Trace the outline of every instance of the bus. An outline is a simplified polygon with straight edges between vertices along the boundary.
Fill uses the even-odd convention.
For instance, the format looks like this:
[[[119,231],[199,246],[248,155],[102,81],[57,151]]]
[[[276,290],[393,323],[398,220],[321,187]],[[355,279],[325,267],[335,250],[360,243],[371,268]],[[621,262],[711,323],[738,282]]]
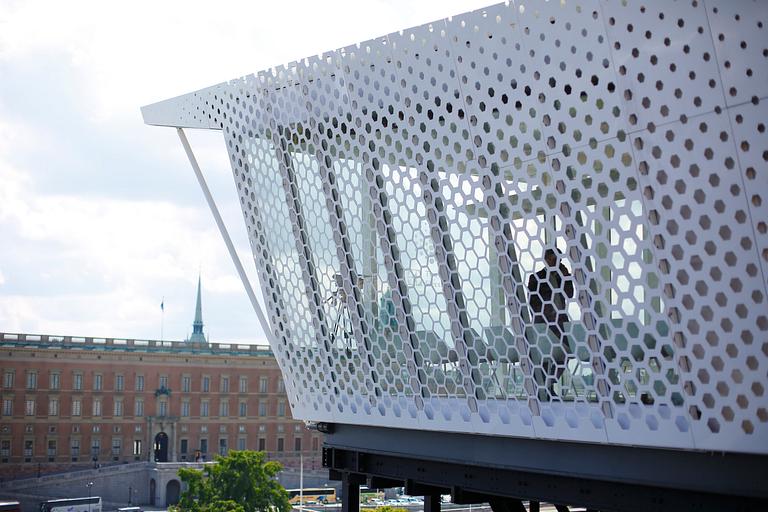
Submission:
[[[96,496],[95,497],[75,498],[57,499],[45,501],[40,503],[40,512],[102,512],[102,502],[100,497]]]
[[[19,501],[0,501],[0,512],[21,512],[21,507]]]
[[[332,487],[325,487],[323,488],[304,488],[302,493],[302,489],[291,489],[286,491],[289,493],[289,502],[291,505],[320,503],[321,504],[329,504],[336,503],[336,490]],[[303,496],[303,503],[301,503],[301,493]]]

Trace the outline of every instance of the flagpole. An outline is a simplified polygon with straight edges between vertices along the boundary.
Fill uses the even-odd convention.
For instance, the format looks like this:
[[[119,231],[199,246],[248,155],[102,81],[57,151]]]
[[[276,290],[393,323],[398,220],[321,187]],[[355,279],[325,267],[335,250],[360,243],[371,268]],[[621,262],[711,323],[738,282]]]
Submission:
[[[164,296],[161,301],[161,334],[160,341],[162,342],[164,339]]]

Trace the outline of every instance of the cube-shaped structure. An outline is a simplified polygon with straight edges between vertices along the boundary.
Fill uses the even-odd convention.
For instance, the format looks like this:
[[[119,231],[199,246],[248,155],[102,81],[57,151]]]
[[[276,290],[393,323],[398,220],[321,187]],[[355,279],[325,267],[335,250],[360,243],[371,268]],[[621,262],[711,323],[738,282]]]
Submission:
[[[695,451],[768,455],[768,229],[768,134],[768,36],[765,4],[743,0],[695,2],[540,1],[504,3],[343,48],[145,107],[147,124],[223,130],[275,341],[274,350],[285,376],[294,416],[308,421],[502,437]]]

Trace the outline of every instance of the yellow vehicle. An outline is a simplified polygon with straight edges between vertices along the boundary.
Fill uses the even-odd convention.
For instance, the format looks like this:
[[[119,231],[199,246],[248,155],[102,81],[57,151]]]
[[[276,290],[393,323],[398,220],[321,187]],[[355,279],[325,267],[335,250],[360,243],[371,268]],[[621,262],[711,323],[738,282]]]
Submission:
[[[332,487],[326,487],[322,488],[304,488],[303,492],[299,489],[294,489],[286,490],[289,494],[289,501],[291,505],[320,503],[325,504],[336,503],[336,490]],[[302,493],[303,495],[303,504],[302,501]]]

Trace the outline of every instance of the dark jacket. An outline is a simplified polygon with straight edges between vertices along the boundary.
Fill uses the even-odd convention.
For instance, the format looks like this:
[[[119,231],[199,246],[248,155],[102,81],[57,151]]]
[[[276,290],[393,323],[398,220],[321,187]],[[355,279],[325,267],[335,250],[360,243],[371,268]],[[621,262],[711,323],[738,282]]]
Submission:
[[[567,322],[567,299],[573,297],[574,293],[573,281],[571,275],[565,266],[560,262],[558,269],[546,267],[531,275],[528,282],[530,305],[534,316],[533,321],[538,323]]]

